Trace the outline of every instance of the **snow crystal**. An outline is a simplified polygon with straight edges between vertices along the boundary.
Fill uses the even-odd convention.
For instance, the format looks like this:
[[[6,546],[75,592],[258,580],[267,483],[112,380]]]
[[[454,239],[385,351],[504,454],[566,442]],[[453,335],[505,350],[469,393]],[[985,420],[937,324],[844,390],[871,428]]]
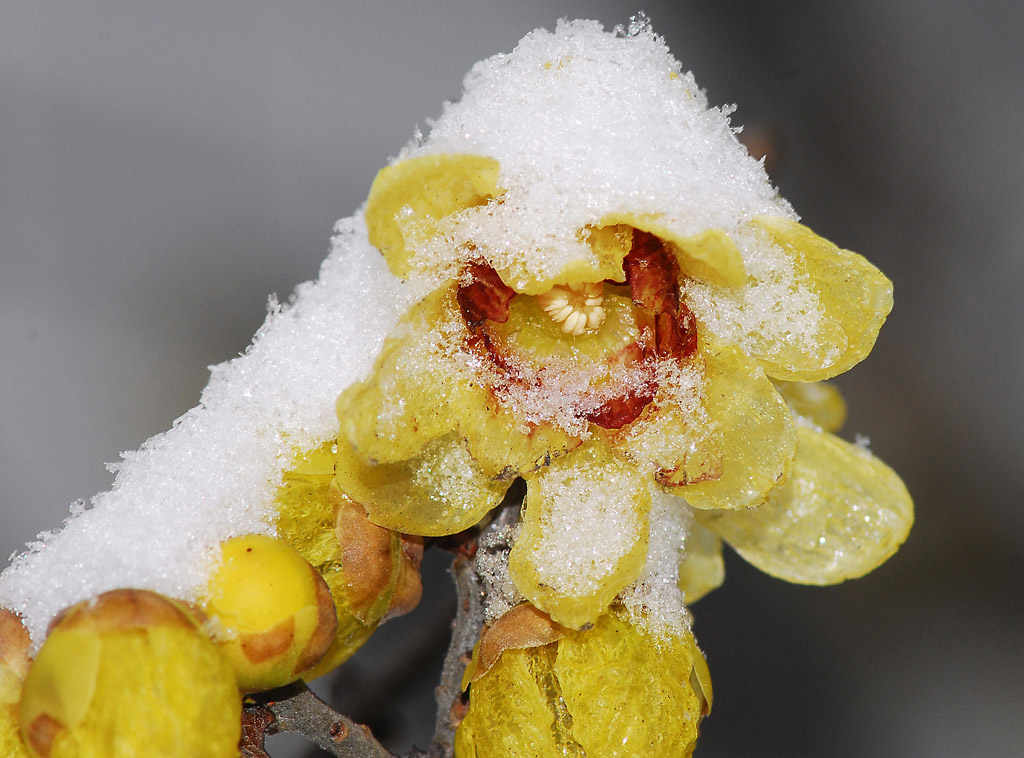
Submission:
[[[513,583],[509,571],[509,556],[518,528],[514,526],[505,526],[487,533],[480,538],[476,558],[476,569],[484,591],[485,611],[485,622],[491,623],[525,600]]]
[[[0,605],[23,614],[36,645],[41,642],[49,619],[63,608],[104,591],[120,587],[139,587],[190,600],[205,583],[214,548],[223,540],[243,533],[270,533],[273,497],[283,472],[297,450],[311,449],[337,434],[335,399],[349,384],[366,376],[386,334],[409,305],[409,292],[387,270],[378,252],[369,245],[361,216],[339,222],[331,253],[322,266],[318,280],[299,286],[287,306],[272,304],[266,320],[245,355],[211,369],[211,378],[198,406],[179,418],[170,430],[147,441],[140,450],[124,454],[112,489],[93,497],[90,509],[76,503],[62,530],[45,533],[0,576]]]
[[[560,594],[582,597],[595,593],[614,574],[620,562],[646,535],[646,518],[637,506],[634,494],[640,481],[636,472],[619,467],[603,466],[595,462],[586,462],[571,468],[549,469],[542,478],[539,507],[542,539],[533,546],[532,559],[539,583],[556,589]],[[532,507],[527,496],[527,512]]]
[[[760,163],[752,159],[733,134],[725,109],[711,108],[690,73],[682,71],[662,40],[643,24],[609,34],[596,21],[562,21],[553,33],[540,29],[526,36],[513,52],[477,63],[466,78],[464,98],[447,106],[425,140],[412,143],[397,159],[435,153],[472,153],[496,158],[500,163],[499,184],[505,191],[499,200],[450,216],[443,235],[424,245],[416,262],[426,276],[439,276],[450,270],[453,251],[469,249],[499,270],[511,270],[518,277],[546,278],[556,274],[574,259],[594,260],[581,232],[611,213],[653,214],[680,234],[691,235],[716,227],[731,234],[757,215],[794,216],[791,210],[771,186]]]
[[[643,629],[656,640],[678,636],[690,629],[690,615],[686,608],[684,594],[678,585],[680,561],[685,557],[685,540],[694,522],[689,507],[683,499],[662,492],[652,487],[652,505],[649,517],[649,533],[648,552],[643,572],[637,580],[620,594],[619,598],[625,607],[632,623]]]

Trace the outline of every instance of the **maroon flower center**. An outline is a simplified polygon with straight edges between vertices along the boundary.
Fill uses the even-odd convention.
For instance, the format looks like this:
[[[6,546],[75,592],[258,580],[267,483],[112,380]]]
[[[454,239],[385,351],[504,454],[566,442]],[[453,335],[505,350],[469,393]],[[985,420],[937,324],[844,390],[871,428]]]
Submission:
[[[644,382],[623,388],[622,392],[581,413],[584,420],[606,429],[619,429],[637,419],[654,398],[658,387],[655,368],[656,360],[670,359],[680,361],[692,356],[697,347],[697,328],[693,314],[680,297],[679,269],[675,258],[658,238],[646,232],[634,231],[633,246],[622,263],[633,306],[640,311],[639,321],[650,325],[645,330],[648,336],[633,343],[609,360],[633,364],[643,369]],[[517,370],[512,357],[495,345],[486,327],[486,322],[505,323],[509,317],[509,304],[517,293],[505,284],[494,269],[482,262],[471,262],[455,297],[470,331],[470,347],[490,360],[504,382],[511,384],[521,381],[524,372]],[[609,282],[621,286],[623,282]]]

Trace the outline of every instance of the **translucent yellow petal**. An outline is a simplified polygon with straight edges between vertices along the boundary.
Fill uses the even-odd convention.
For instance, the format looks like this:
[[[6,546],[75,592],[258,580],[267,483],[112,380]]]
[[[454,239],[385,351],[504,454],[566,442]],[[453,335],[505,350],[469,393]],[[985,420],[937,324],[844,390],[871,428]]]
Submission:
[[[810,383],[775,381],[776,388],[795,413],[810,420],[813,424],[828,432],[834,432],[841,428],[846,418],[846,403],[838,389],[829,382]]]
[[[605,614],[592,630],[574,633],[558,643],[553,670],[571,720],[572,735],[588,756],[607,758],[631,758],[638,756],[665,758],[691,755],[699,732],[699,724],[708,707],[703,694],[692,682],[699,677],[698,668],[706,672],[706,665],[691,635],[654,641],[615,614]]]
[[[275,499],[277,517],[275,525],[278,535],[295,549],[318,570],[330,589],[337,613],[337,627],[334,638],[320,663],[304,675],[304,679],[310,680],[330,671],[352,655],[371,635],[386,611],[395,584],[393,577],[381,588],[380,597],[368,607],[354,607],[351,595],[352,579],[343,560],[344,552],[336,529],[335,514],[330,494],[337,454],[337,444],[332,441],[309,453],[298,456],[293,468],[286,472]],[[394,538],[392,559],[397,563],[400,550],[398,534]]]
[[[648,485],[636,468],[612,455],[596,436],[579,448],[527,477],[527,491],[521,529],[510,554],[509,571],[515,585],[535,606],[548,613],[555,622],[577,629],[596,620],[618,593],[638,576],[646,556],[648,536],[648,513],[651,503]]]
[[[687,606],[695,602],[711,591],[721,586],[725,577],[725,571],[721,539],[711,531],[695,523],[686,537],[683,557],[680,563],[678,584],[684,595]]]
[[[483,204],[501,192],[498,186],[499,163],[493,159],[477,155],[436,154],[412,158],[382,169],[374,180],[368,199],[365,214],[370,242],[382,252],[393,274],[403,278],[411,272],[416,239],[426,239],[436,234],[437,223],[443,218],[461,210]]]
[[[809,286],[818,297],[820,312],[820,345],[809,351],[797,341],[777,341],[755,355],[771,377],[785,380],[811,382],[829,378],[848,370],[870,353],[880,328],[892,307],[892,283],[878,269],[857,253],[842,249],[800,224],[785,218],[761,217],[752,222],[754,227],[764,232],[792,262],[800,286]]]
[[[456,428],[456,421],[451,410],[460,407],[464,395],[472,391],[483,392],[480,386],[464,380],[452,358],[452,345],[458,343],[464,331],[451,288],[441,288],[410,309],[385,343],[368,379],[350,386],[339,398],[337,406],[341,435],[355,447],[365,462],[392,463],[405,460],[418,453],[428,441]]]
[[[469,711],[458,727],[455,743],[455,755],[459,758],[495,758],[499,756],[513,756],[524,758],[563,758],[574,754],[564,752],[556,737],[555,721],[550,687],[542,672],[538,672],[537,657],[544,654],[535,649],[511,649],[503,652],[499,664],[471,686]]]
[[[508,482],[497,481],[484,475],[466,448],[465,442],[455,434],[447,434],[428,443],[419,454],[406,461],[389,464],[367,464],[347,443],[339,442],[336,474],[338,485],[347,496],[363,506],[374,523],[409,534],[437,536],[459,532],[473,525],[500,502],[508,486]]]
[[[602,615],[590,629],[570,633],[556,642],[525,649],[505,649],[491,669],[470,685],[470,708],[456,735],[456,758],[493,758],[504,756],[543,758],[635,758],[684,758],[691,755],[703,716],[710,712],[711,690],[706,664],[691,634],[654,641],[615,612]]]
[[[720,229],[709,229],[694,235],[684,235],[664,224],[659,217],[648,214],[624,213],[607,214],[598,226],[625,225],[650,233],[664,241],[675,255],[683,274],[721,287],[740,287],[746,282],[746,271],[742,256],[732,239]],[[628,253],[628,247],[623,254]]]
[[[697,374],[694,384],[693,398],[679,397],[677,393],[659,391],[655,398],[638,419],[621,430],[610,435],[617,451],[624,455],[644,471],[650,471],[656,481],[666,488],[677,488],[689,483],[719,478],[722,473],[723,450],[713,418],[702,405],[700,399],[702,367],[696,362],[687,370]]]
[[[767,503],[754,511],[699,513],[698,518],[732,545],[742,557],[768,574],[793,582],[818,585],[833,584],[868,573],[892,555],[905,539],[913,521],[913,503],[902,481],[892,470],[868,452],[827,433],[800,426],[798,455],[788,482],[773,492]]]
[[[705,341],[700,348],[706,365],[704,385],[706,411],[712,422],[717,425],[718,443],[722,452],[720,477],[672,488],[671,493],[684,497],[693,507],[704,509],[741,509],[760,505],[789,470],[796,450],[796,434],[792,413],[763,371],[745,355],[734,347]]]
[[[465,439],[469,451],[484,475],[507,482],[518,476],[535,471],[580,445],[579,439],[547,423],[527,424],[520,421],[507,409],[498,404],[491,392],[481,393],[466,393],[459,408],[458,431]]]

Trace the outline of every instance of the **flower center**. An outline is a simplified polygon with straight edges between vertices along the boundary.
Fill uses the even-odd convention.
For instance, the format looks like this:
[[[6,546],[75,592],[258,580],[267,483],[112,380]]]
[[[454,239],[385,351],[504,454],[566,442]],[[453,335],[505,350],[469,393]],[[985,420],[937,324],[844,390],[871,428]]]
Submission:
[[[604,297],[604,288],[602,282],[594,283],[575,283],[555,286],[538,297],[540,305],[555,323],[560,324],[562,332],[575,336],[596,331],[605,320]]]

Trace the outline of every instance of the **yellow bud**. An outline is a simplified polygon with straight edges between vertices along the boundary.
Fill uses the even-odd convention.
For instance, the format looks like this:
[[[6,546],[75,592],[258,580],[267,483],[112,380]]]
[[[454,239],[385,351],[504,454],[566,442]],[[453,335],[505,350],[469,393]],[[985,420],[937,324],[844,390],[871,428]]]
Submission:
[[[248,535],[224,541],[221,558],[209,582],[204,610],[209,615],[214,639],[234,669],[240,687],[245,691],[261,691],[285,685],[297,679],[320,661],[335,635],[337,619],[331,592],[323,578],[298,552],[283,541],[261,535]]]
[[[227,758],[236,756],[240,731],[241,699],[230,668],[187,607],[147,590],[125,589],[108,592],[65,611],[56,619],[25,680],[20,705],[21,734],[33,758],[126,758],[144,755],[148,758],[169,758],[186,755],[196,758]]]
[[[503,643],[489,669],[483,669],[486,638],[473,656],[477,672],[470,687],[470,707],[456,734],[455,752],[456,758],[484,758],[509,755],[560,758],[575,756],[677,758],[692,755],[701,720],[710,708],[710,682],[704,660],[691,634],[665,639],[654,639],[614,612],[601,616],[593,627],[584,631],[557,629],[557,634],[531,620],[527,627],[542,629],[536,646],[525,647],[517,631],[511,645]]]

